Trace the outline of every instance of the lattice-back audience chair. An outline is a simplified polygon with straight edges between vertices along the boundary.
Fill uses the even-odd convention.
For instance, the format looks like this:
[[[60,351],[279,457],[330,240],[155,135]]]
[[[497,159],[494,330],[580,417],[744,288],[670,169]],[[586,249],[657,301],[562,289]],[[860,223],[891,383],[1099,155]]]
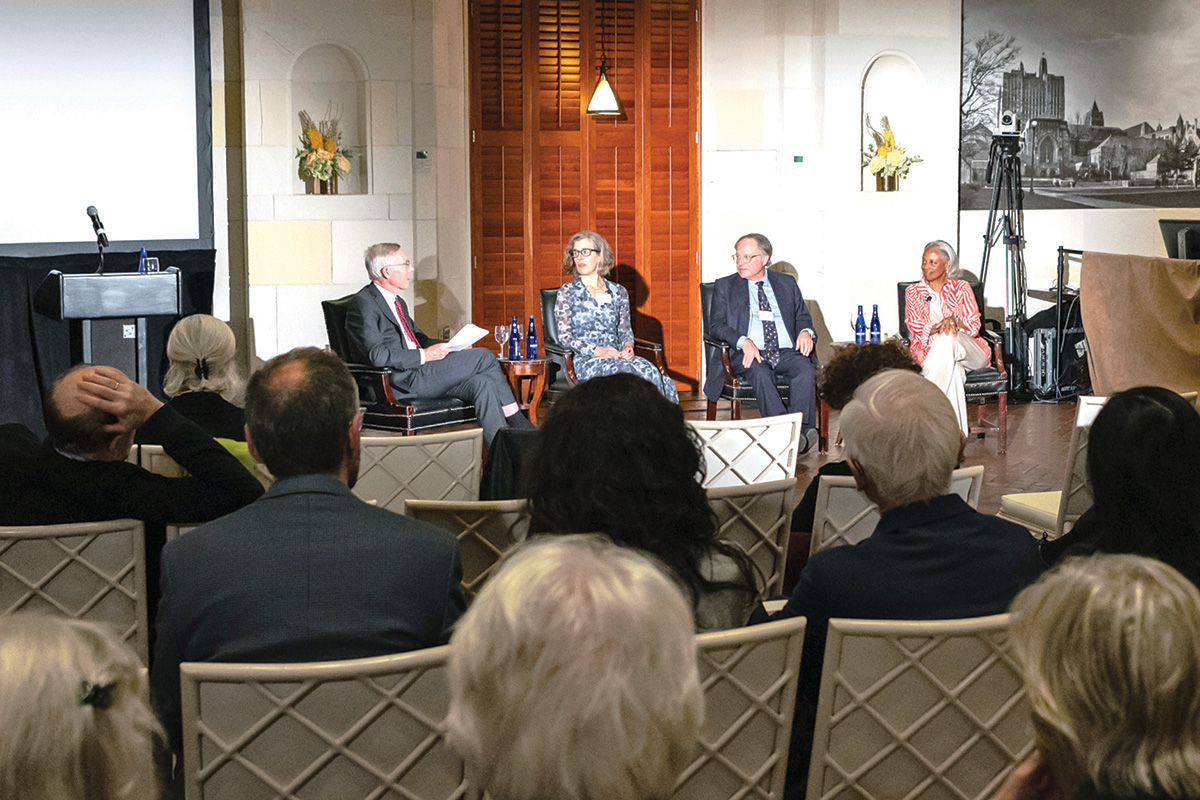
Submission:
[[[365,659],[301,664],[234,664],[185,662],[181,668],[186,800],[229,800],[247,798],[277,798],[281,800],[348,800],[352,798],[406,798],[410,800],[458,800],[466,790],[462,761],[444,742],[440,729],[449,704],[445,669],[450,647],[444,646],[409,653]]]
[[[525,540],[528,533],[528,519],[524,512],[526,501],[522,499],[493,501],[456,501],[406,500],[403,513],[416,519],[424,521],[455,534],[458,540],[463,570],[462,589],[468,604],[477,595],[503,553],[514,544]]]
[[[706,465],[705,488],[752,484],[794,478],[797,460],[803,439],[802,432],[802,414],[797,413],[757,419],[718,421],[687,420],[687,424],[696,432],[702,441]]]
[[[1054,539],[1069,531],[1078,519],[1093,503],[1093,495],[1086,469],[1088,437],[1091,425],[1108,397],[1082,396],[1078,398],[1075,423],[1072,433],[1062,490],[1003,495],[998,516],[1024,526],[1042,538]]]
[[[927,798],[956,798],[976,800],[991,798],[1009,772],[1033,750],[1032,725],[1020,670],[1011,653],[1007,635],[1008,614],[973,619],[929,621],[830,620],[823,667],[807,793],[807,800]]]
[[[574,370],[573,351],[560,344],[555,307],[560,287],[550,287],[539,290],[542,313],[543,329],[543,344],[546,355],[551,361],[550,372],[548,376],[547,389],[552,397],[574,386],[579,382]],[[661,374],[666,375],[663,344],[635,337],[634,342],[635,354],[645,358],[655,365]]]
[[[703,347],[703,356],[706,367],[711,367],[716,357],[724,372],[724,383],[720,397],[731,401],[731,419],[741,419],[741,401],[756,401],[754,388],[734,375],[730,359],[733,348],[709,333],[712,302],[715,283],[703,282],[699,284],[700,294]],[[827,452],[829,406],[821,400],[818,393],[817,407],[818,411],[819,453]],[[790,384],[778,380],[776,385],[785,404],[790,400]],[[706,420],[716,420],[717,402],[706,400]],[[819,383],[820,365],[814,349],[812,357],[814,368],[814,391]]]
[[[853,476],[820,476],[814,515],[813,531],[810,543],[810,555],[831,547],[857,543],[871,535],[880,519],[877,507],[858,490]],[[977,508],[981,492],[984,472],[982,464],[953,470],[949,493],[958,495],[972,508]]]
[[[443,426],[474,421],[476,417],[474,406],[468,400],[454,397],[397,399],[390,381],[391,367],[376,367],[354,361],[345,328],[348,307],[353,295],[340,298],[321,302],[330,349],[344,361],[358,384],[361,404],[366,406],[363,424],[368,427],[410,434]]]
[[[736,545],[748,553],[758,568],[765,585],[761,589],[759,601],[782,593],[792,512],[794,508],[795,479],[787,479],[745,486],[716,487],[706,490],[709,502],[717,516],[719,539]]]
[[[358,497],[401,514],[406,499],[452,500],[478,500],[482,453],[482,429],[474,428],[459,431],[434,433],[411,437],[397,435],[363,436],[361,440],[361,459],[359,477],[353,491]]]
[[[143,522],[121,518],[111,521],[0,528],[0,614],[24,611],[47,613],[106,624],[138,653],[144,664],[148,663],[148,615],[146,597],[145,542]]]
[[[777,800],[782,797],[806,619],[802,617],[697,636],[699,672],[705,697],[705,719],[698,756],[681,774],[672,800],[729,800],[745,798]]]
[[[128,460],[141,466],[149,472],[171,478],[184,477],[190,474],[164,451],[163,445],[139,444],[132,449]],[[274,479],[265,465],[256,462],[249,454],[248,445],[244,442],[223,438],[214,439],[228,450],[265,488],[269,488]]]
[[[979,334],[992,346],[992,365],[983,369],[967,371],[965,378],[965,397],[967,402],[978,404],[975,424],[969,426],[969,433],[983,438],[990,430],[998,433],[998,453],[1005,453],[1007,442],[1007,390],[1008,376],[1003,359],[1001,334],[997,331],[991,331],[986,328],[987,320],[983,318],[984,307],[983,286],[978,283],[970,283],[981,317]],[[913,282],[901,282],[897,284],[900,337],[907,344],[911,338],[905,315],[905,291]],[[993,397],[997,399],[998,407],[996,424],[985,421],[984,410],[988,400]],[[1001,327],[998,322],[992,321],[997,328]]]
[[[162,445],[138,444],[140,466],[150,472],[155,474],[173,478],[185,477],[189,474],[171,456],[167,455]]]

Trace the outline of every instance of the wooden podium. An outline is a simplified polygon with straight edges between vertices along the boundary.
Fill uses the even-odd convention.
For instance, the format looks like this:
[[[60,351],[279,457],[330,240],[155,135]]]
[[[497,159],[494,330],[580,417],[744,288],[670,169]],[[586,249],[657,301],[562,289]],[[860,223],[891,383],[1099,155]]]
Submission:
[[[34,294],[34,310],[53,319],[70,321],[71,363],[87,362],[117,367],[147,388],[146,318],[152,316],[178,316],[180,312],[180,273],[176,267],[168,267],[165,271],[156,273],[67,274],[51,270]]]

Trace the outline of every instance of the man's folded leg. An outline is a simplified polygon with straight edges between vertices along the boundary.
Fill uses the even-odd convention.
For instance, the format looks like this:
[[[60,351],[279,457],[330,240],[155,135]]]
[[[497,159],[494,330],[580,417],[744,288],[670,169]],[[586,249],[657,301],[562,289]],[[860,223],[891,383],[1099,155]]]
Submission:
[[[418,397],[433,397],[456,396],[472,402],[476,408],[476,415],[484,432],[485,440],[490,443],[496,432],[509,423],[505,413],[516,413],[514,419],[520,416],[516,401],[495,357],[487,350],[480,347],[449,353],[442,359],[424,364],[411,372],[408,377],[407,392]],[[521,417],[519,421],[529,425],[528,421]]]

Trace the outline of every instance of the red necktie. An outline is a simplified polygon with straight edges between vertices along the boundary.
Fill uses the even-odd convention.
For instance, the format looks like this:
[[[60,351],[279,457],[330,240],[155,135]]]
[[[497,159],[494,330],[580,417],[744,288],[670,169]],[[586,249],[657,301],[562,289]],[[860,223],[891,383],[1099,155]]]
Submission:
[[[407,321],[400,298],[396,295],[395,300],[395,306],[403,330],[411,346],[415,349],[419,349],[419,343]]]

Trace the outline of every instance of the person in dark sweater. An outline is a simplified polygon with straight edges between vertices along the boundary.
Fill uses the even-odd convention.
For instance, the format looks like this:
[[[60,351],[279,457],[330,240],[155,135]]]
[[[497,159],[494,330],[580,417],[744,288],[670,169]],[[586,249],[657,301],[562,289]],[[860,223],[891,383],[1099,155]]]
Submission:
[[[884,370],[861,385],[841,415],[847,460],[859,490],[878,506],[882,518],[871,536],[858,544],[823,550],[809,559],[794,593],[775,618],[805,616],[808,622],[800,672],[797,704],[784,798],[804,796],[828,622],[833,617],[877,619],[951,619],[1003,613],[1017,593],[1041,574],[1041,563],[1036,541],[1024,527],[972,510],[959,496],[948,493],[952,473],[959,461],[964,443],[956,412],[940,389],[920,375],[904,370]]]
[[[1170,389],[1144,386],[1112,394],[1090,427],[1087,455],[1087,470],[1095,502],[1067,534],[1042,545],[1041,552],[1046,565],[1052,565],[1065,555],[1084,555],[1097,552],[1137,554],[1159,559],[1176,568],[1193,582],[1200,586],[1200,417],[1192,403]]]

